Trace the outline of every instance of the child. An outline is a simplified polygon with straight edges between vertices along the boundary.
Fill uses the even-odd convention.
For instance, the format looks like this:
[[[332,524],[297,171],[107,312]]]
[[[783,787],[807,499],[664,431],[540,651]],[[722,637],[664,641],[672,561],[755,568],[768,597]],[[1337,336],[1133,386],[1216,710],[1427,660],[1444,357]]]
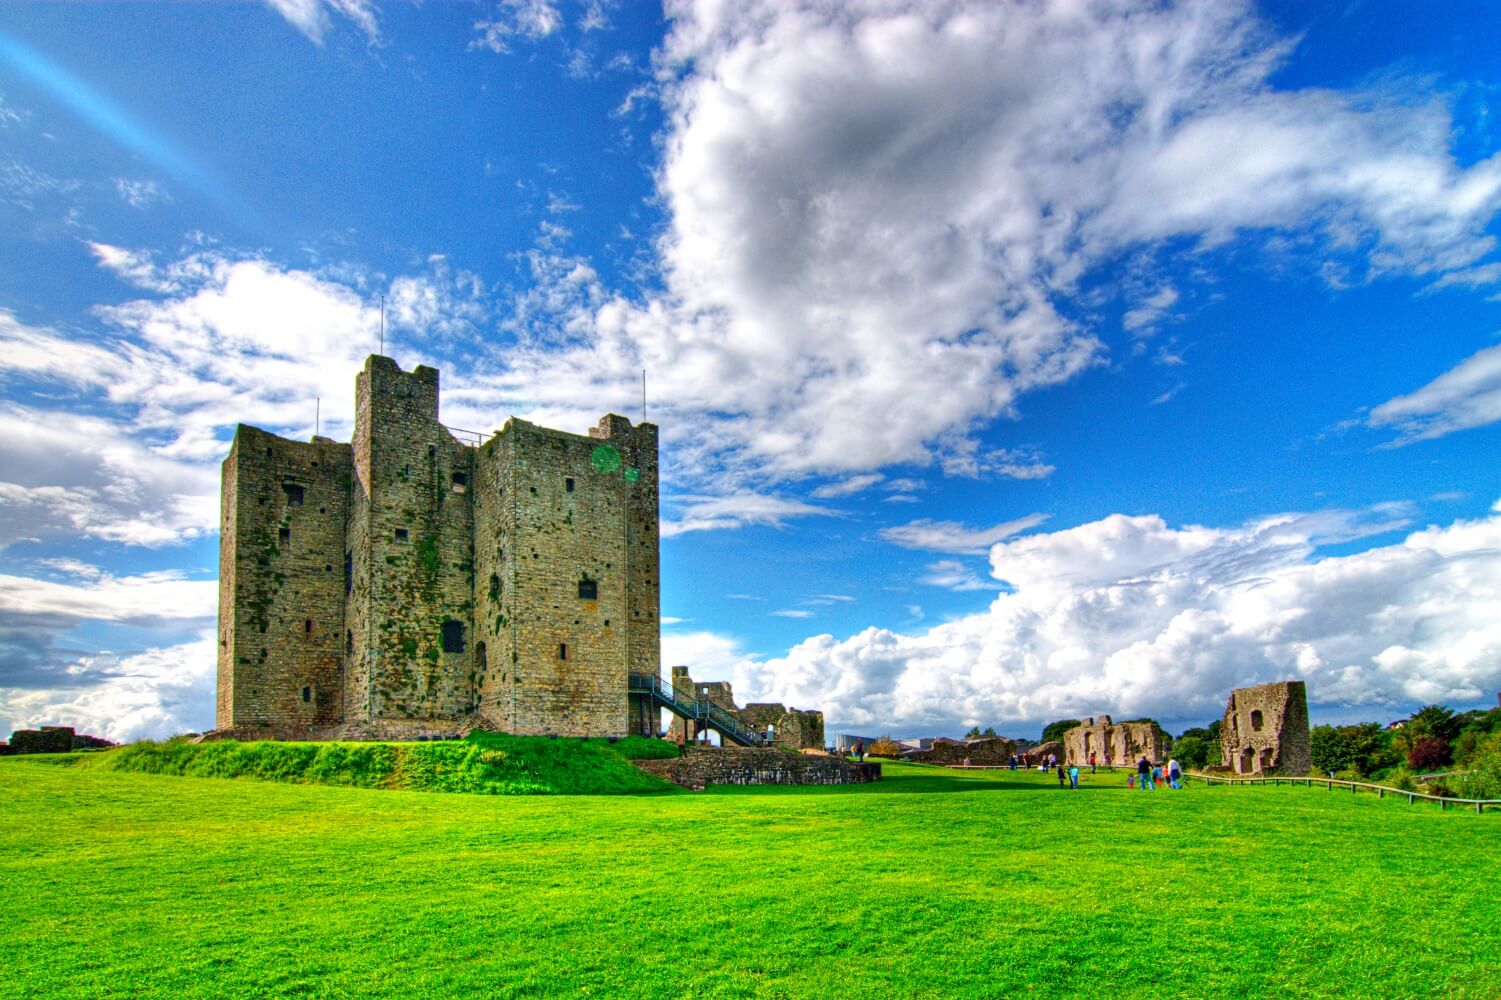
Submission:
[[[1154,788],[1161,784],[1163,779],[1162,767],[1154,765],[1151,772],[1152,787]]]

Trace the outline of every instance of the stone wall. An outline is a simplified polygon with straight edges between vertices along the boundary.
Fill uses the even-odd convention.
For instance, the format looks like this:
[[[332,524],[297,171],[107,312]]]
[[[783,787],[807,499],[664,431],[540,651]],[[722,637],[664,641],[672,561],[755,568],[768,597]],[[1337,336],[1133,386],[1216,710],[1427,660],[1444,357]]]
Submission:
[[[1307,775],[1312,766],[1305,682],[1287,681],[1234,690],[1230,695],[1221,725],[1223,765],[1236,774],[1282,774],[1298,776]]]
[[[774,745],[790,749],[820,749],[824,747],[824,726],[822,713],[817,711],[789,709],[779,703],[751,703],[735,713],[741,721],[761,731],[772,730]]]
[[[655,718],[627,694],[628,673],[660,670],[656,428],[609,414],[585,437],[513,420],[483,444],[463,443],[439,422],[439,372],[426,366],[405,373],[389,358],[371,356],[357,379],[353,443],[290,441],[241,425],[223,472],[218,729],[312,736],[398,731],[426,734],[481,724],[507,732],[591,736],[656,731]]]
[[[671,671],[672,687],[682,698],[711,702],[745,725],[764,733],[770,726],[775,746],[793,750],[824,749],[824,722],[822,713],[815,710],[800,710],[777,703],[754,703],[741,708],[735,704],[731,683],[723,681],[694,681],[687,666],[672,666]],[[703,725],[673,716],[669,725],[668,736],[680,744],[693,742],[704,730]]]
[[[913,750],[902,755],[902,759],[914,762],[950,765],[962,764],[967,760],[974,766],[1000,766],[1007,765],[1016,747],[1014,742],[1004,738],[996,737],[960,741],[946,738],[935,739],[929,748]]]
[[[682,758],[663,760],[644,760],[635,762],[638,768],[687,788],[701,789],[711,784],[751,785],[854,784],[880,780],[880,764],[852,762],[839,757],[800,754],[772,748],[709,748],[687,747]]]
[[[1168,758],[1168,741],[1164,732],[1154,723],[1133,722],[1113,723],[1110,716],[1104,715],[1097,718],[1092,717],[1083,724],[1067,731],[1063,738],[1064,752],[1061,756],[1065,763],[1083,766],[1088,764],[1090,753],[1096,754],[1097,762],[1102,765],[1133,766],[1144,754],[1152,764],[1163,764]]]
[[[343,564],[351,448],[324,440],[311,443],[289,441],[241,424],[224,467],[220,556],[220,605],[217,707],[219,724],[328,725],[342,717],[344,634]]]

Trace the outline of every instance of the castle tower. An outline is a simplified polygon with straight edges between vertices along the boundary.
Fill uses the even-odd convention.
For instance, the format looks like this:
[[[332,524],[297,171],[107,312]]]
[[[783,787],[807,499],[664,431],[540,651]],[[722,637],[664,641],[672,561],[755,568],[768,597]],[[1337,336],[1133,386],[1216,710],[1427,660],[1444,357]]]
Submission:
[[[439,422],[439,372],[426,366],[405,373],[389,358],[371,356],[357,379],[357,411],[352,444],[293,442],[241,425],[224,468],[217,728],[277,735],[412,735],[479,724],[509,732],[588,736],[657,731],[656,712],[627,694],[629,673],[660,670],[656,427],[609,414],[585,437],[514,420],[477,446],[461,442]]]

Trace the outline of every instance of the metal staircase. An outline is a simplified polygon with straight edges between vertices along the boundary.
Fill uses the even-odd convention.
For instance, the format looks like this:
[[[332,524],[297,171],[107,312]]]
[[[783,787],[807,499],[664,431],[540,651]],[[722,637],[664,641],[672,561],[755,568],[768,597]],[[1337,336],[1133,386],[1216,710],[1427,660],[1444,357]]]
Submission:
[[[762,733],[742,723],[719,706],[707,700],[697,699],[675,689],[658,676],[632,673],[629,677],[629,694],[649,695],[656,706],[663,708],[684,719],[701,722],[720,733],[723,738],[742,746],[765,746],[767,741]]]

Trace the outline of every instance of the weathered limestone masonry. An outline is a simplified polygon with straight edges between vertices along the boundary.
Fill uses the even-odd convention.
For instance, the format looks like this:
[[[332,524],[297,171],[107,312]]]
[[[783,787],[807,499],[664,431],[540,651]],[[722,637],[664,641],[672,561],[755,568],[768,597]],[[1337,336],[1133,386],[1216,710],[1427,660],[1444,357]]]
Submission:
[[[1230,696],[1221,725],[1223,765],[1239,774],[1283,774],[1299,776],[1308,774],[1311,769],[1311,751],[1305,683],[1301,681],[1286,681],[1233,690]]]
[[[657,427],[609,414],[584,437],[513,420],[483,443],[463,443],[438,421],[439,372],[426,366],[404,373],[392,359],[371,355],[358,378],[353,442],[292,442],[241,424],[223,470],[217,727],[221,734],[282,737],[399,736],[445,733],[476,725],[515,733],[584,736],[656,733],[656,712],[627,693],[628,674],[659,671]]]
[[[824,747],[824,721],[821,711],[790,709],[779,703],[752,703],[743,708],[736,707],[730,683],[722,681],[694,682],[687,666],[672,666],[671,671],[672,687],[684,699],[710,701],[744,724],[762,732],[771,727],[774,746],[797,750],[806,749],[820,749]],[[692,743],[702,730],[701,723],[691,722],[674,715],[670,723],[669,737],[681,743]]]
[[[1099,764],[1133,766],[1144,754],[1153,765],[1167,762],[1167,740],[1165,734],[1155,723],[1129,722],[1115,724],[1107,714],[1096,719],[1091,717],[1084,724],[1068,730],[1064,735],[1064,762],[1070,764],[1087,765],[1091,753],[1095,753]]]
[[[1016,750],[1016,742],[1002,737],[985,737],[969,740],[955,740],[941,737],[934,739],[930,748],[911,750],[902,755],[902,759],[915,762],[950,765],[962,764],[967,760],[974,766],[999,766],[1008,764],[1010,757]]]
[[[864,783],[881,779],[880,764],[851,762],[841,757],[795,754],[783,750],[766,748],[703,748],[689,747],[682,758],[635,761],[637,768],[688,788],[701,789],[710,784],[756,785],[763,784],[845,784]]]

